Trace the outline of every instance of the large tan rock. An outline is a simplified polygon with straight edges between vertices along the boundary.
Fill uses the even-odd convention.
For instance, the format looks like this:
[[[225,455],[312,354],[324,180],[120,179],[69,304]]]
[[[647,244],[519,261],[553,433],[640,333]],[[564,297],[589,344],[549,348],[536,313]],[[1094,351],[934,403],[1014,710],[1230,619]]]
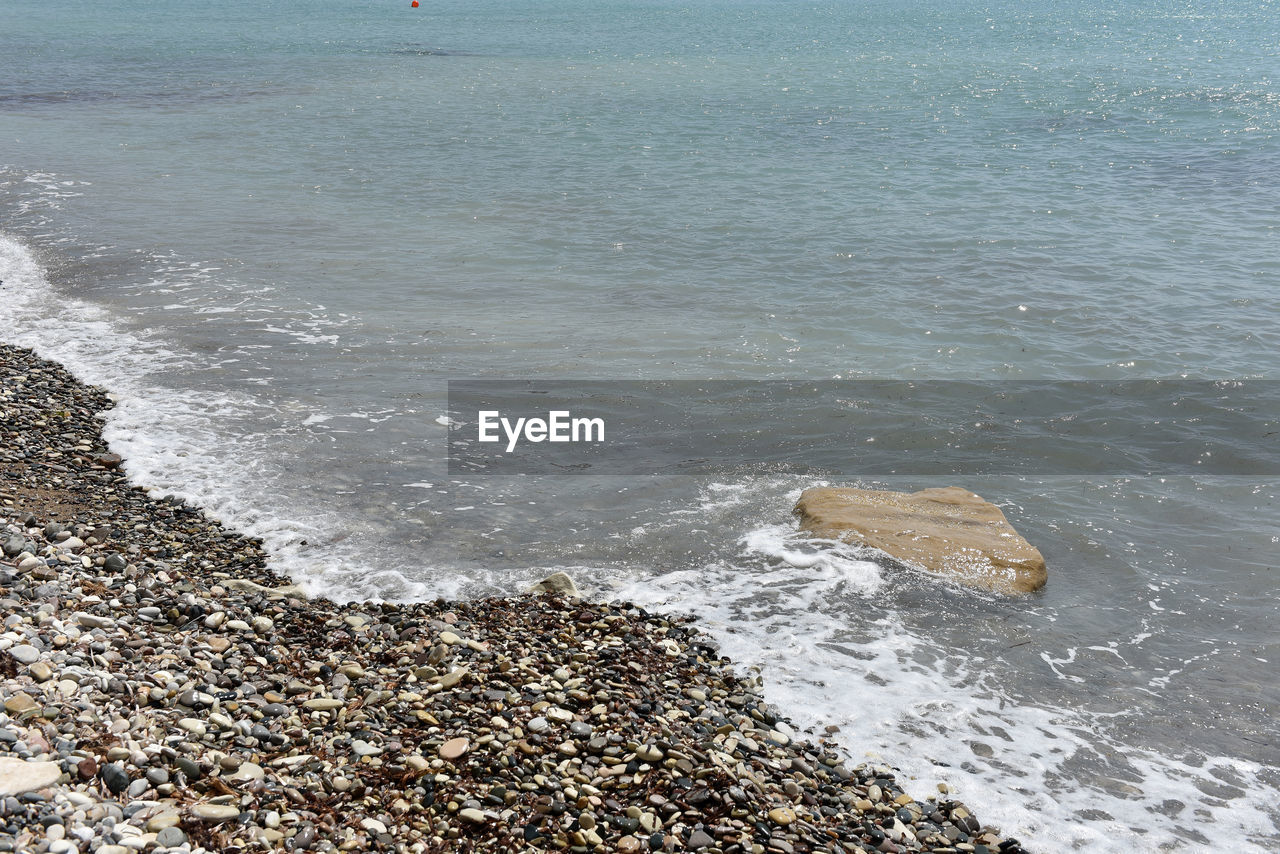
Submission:
[[[17,795],[45,788],[58,781],[63,773],[58,763],[47,761],[26,762],[16,758],[4,757],[0,759],[0,797]]]
[[[1010,525],[1000,509],[965,489],[949,487],[923,490],[913,493],[845,488],[811,488],[803,493],[795,508],[801,529],[822,537],[872,546],[903,562],[975,587],[1007,594],[1028,593],[1045,585],[1048,574],[1043,556]]]

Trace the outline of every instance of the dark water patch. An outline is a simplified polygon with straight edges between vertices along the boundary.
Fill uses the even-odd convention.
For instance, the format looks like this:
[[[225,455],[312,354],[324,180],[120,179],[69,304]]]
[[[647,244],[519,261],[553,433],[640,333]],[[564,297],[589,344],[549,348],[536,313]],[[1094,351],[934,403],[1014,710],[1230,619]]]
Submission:
[[[168,108],[222,101],[235,102],[274,95],[279,93],[259,88],[249,89],[212,87],[207,88],[141,92],[100,89],[76,89],[0,93],[0,111],[29,111],[80,105],[97,105],[106,104],[145,108],[154,107]]]
[[[475,57],[484,55],[479,53],[469,51],[419,46],[406,46],[391,50],[391,55],[402,56],[459,57]]]
[[[53,91],[0,94],[0,109],[12,108],[59,106],[72,103],[90,103],[107,101],[120,97],[114,93],[103,91],[82,91]]]

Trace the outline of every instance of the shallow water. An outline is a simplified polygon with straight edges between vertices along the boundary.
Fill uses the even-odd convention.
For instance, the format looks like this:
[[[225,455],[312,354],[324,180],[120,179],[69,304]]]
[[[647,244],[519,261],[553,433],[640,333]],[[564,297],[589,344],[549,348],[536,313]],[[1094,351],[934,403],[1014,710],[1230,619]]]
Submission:
[[[18,0],[0,13],[0,336],[61,360],[121,398],[107,430],[137,481],[188,497],[268,541],[279,569],[336,598],[466,595],[513,590],[560,567],[594,593],[697,613],[739,661],[763,666],[769,694],[812,726],[834,724],[856,757],[870,750],[900,767],[920,793],[945,780],[989,822],[1041,850],[1198,850],[1209,839],[1248,852],[1280,846],[1280,754],[1275,743],[1277,480],[1273,477],[970,477],[962,484],[997,502],[1050,563],[1046,590],[1014,603],[876,564],[856,548],[799,538],[789,508],[814,478],[747,470],[730,477],[449,477],[445,465],[447,379],[1006,379],[1275,378],[1280,341],[1276,192],[1280,184],[1280,89],[1269,77],[1280,49],[1280,20],[1268,6],[1009,4],[562,3],[294,4],[237,2],[152,9],[109,3],[74,9]],[[804,410],[744,414],[744,427],[788,434],[807,422]],[[846,482],[907,490],[948,483],[924,476]]]

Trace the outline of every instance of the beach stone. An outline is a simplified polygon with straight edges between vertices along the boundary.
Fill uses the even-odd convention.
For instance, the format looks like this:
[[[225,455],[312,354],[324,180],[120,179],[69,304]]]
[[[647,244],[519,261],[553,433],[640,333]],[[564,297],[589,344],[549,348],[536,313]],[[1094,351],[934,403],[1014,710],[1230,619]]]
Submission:
[[[276,587],[267,587],[246,579],[226,579],[223,583],[225,589],[263,595],[270,600],[276,600],[288,598],[307,599],[306,595],[302,588],[293,584]]]
[[[93,455],[91,459],[93,463],[107,469],[114,470],[120,467],[123,462],[123,458],[118,454],[112,453],[102,453]]]
[[[470,746],[470,742],[468,738],[464,737],[458,737],[445,742],[439,749],[439,755],[442,759],[451,760],[457,759],[466,753]]]
[[[377,756],[383,753],[382,749],[360,739],[356,739],[352,741],[351,750],[356,755],[361,757],[370,756]]]
[[[202,737],[206,734],[207,730],[205,723],[197,719],[185,718],[178,721],[179,727],[197,737]]]
[[[694,850],[710,847],[715,844],[715,839],[701,829],[695,829],[690,835],[687,842],[687,848]]]
[[[104,783],[111,792],[119,794],[127,789],[131,781],[130,776],[118,762],[113,762],[101,767],[99,774]]]
[[[640,746],[636,751],[636,758],[644,762],[657,762],[664,758],[664,752],[655,745],[649,744]]]
[[[42,789],[55,783],[62,775],[61,767],[57,762],[41,761],[29,762],[7,757],[0,757],[0,797],[8,797]]]
[[[304,701],[303,705],[305,708],[313,710],[333,710],[341,708],[345,706],[346,702],[342,700],[330,698],[317,698]]]
[[[25,665],[29,665],[37,661],[41,654],[39,650],[32,646],[25,644],[20,644],[13,647],[8,650],[9,654],[16,660]]]
[[[114,621],[110,618],[105,617],[82,612],[77,612],[74,616],[76,622],[85,627],[90,628],[97,628],[108,629],[114,627]]]
[[[223,779],[233,783],[240,783],[256,781],[264,778],[264,770],[261,766],[251,762],[244,762],[233,772],[228,775],[224,775]]]
[[[1043,556],[1011,526],[999,508],[967,490],[955,487],[933,488],[911,493],[877,490],[820,487],[804,490],[793,512],[800,516],[800,528],[816,536],[872,546],[901,561],[968,585],[1005,594],[1019,594],[1035,591],[1045,585],[1048,574]]]
[[[484,812],[479,809],[471,808],[465,808],[458,811],[459,817],[466,821],[477,824],[486,822],[486,816]]]
[[[39,704],[29,695],[24,692],[19,692],[6,699],[4,706],[5,710],[12,715],[19,715],[27,711],[40,708]]]
[[[439,685],[446,689],[451,688],[459,684],[469,673],[469,668],[463,666],[442,676],[437,680]]]
[[[795,812],[789,808],[775,808],[768,811],[768,816],[771,821],[781,826],[787,826],[794,822],[796,818]]]
[[[156,842],[159,846],[168,848],[180,846],[186,841],[186,834],[180,829],[174,826],[166,827],[159,831],[156,837]]]
[[[28,666],[28,672],[37,683],[42,683],[52,679],[54,672],[52,668],[47,662],[42,661],[38,661]]]
[[[127,567],[127,561],[121,555],[112,553],[105,558],[103,566],[104,570],[111,572],[123,572]]]
[[[552,593],[571,598],[581,598],[581,594],[571,577],[563,571],[558,571],[529,587],[527,592],[536,594],[541,593]]]
[[[201,821],[216,822],[226,821],[238,817],[240,813],[239,807],[231,805],[204,803],[198,803],[191,807],[191,815]]]

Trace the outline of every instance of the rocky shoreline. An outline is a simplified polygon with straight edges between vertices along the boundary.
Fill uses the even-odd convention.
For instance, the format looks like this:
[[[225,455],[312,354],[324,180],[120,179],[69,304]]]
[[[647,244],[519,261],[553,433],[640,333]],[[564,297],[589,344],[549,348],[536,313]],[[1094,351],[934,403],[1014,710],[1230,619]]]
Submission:
[[[459,602],[338,604],[307,599],[268,569],[261,544],[228,530],[190,506],[131,487],[101,437],[98,415],[111,405],[105,394],[26,350],[0,345],[0,703],[0,851],[120,854],[136,851],[506,851],[902,852],[1022,852],[943,791],[918,799],[904,793],[887,766],[847,765],[835,746],[798,735],[688,620],[652,614],[628,603],[594,604],[551,593]]]

